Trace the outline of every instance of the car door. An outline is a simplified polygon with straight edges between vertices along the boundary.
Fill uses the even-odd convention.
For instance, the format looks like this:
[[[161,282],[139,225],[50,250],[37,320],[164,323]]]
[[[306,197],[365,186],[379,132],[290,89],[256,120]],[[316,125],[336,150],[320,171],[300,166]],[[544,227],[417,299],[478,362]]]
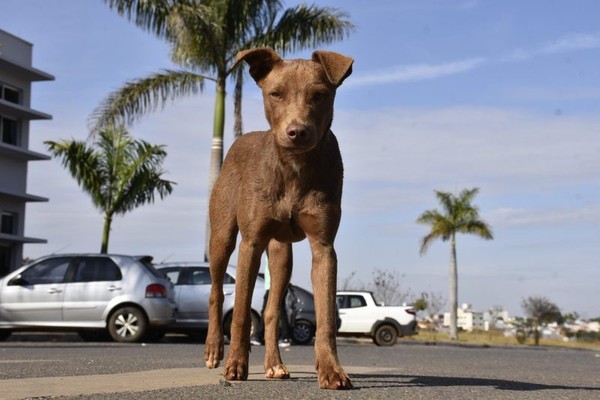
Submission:
[[[113,298],[123,293],[122,276],[121,270],[110,257],[101,257],[88,256],[74,259],[74,268],[68,283],[66,284],[63,302],[63,318],[67,325],[79,326],[102,327],[106,325],[103,316],[108,305]]]
[[[339,332],[344,332],[363,333],[370,332],[373,324],[373,316],[369,316],[366,310],[367,306],[366,302],[363,296],[359,295],[338,295],[337,298],[340,318],[342,321]]]
[[[180,295],[182,291],[182,288],[185,282],[185,268],[178,266],[171,266],[167,267],[159,268],[159,272],[168,278],[173,285],[174,299],[177,305],[177,310],[176,314],[177,322],[182,322],[181,314]]]
[[[176,285],[178,308],[179,320],[184,321],[188,324],[203,326],[208,326],[208,309],[211,281],[209,267],[199,266],[201,267],[187,267],[185,273],[183,282],[180,278],[180,284]]]
[[[70,265],[71,257],[56,257],[42,260],[34,264],[22,272],[19,279],[11,279],[3,289],[1,303],[3,318],[18,325],[29,326],[47,326],[60,325],[62,321],[62,306],[65,284],[65,276]]]

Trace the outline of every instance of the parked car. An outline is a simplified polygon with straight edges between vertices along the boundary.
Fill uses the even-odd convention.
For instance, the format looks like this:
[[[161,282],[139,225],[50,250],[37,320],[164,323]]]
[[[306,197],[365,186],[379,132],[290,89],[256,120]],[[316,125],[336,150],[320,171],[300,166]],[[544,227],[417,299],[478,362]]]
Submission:
[[[75,330],[85,340],[94,340],[109,337],[118,342],[135,342],[151,337],[155,331],[174,322],[175,306],[173,285],[151,265],[151,256],[138,256],[95,254],[66,254],[42,257],[0,279],[0,339],[6,339],[14,330]]]
[[[178,307],[175,323],[170,326],[168,330],[183,332],[196,338],[204,338],[208,327],[208,303],[211,282],[208,264],[199,262],[170,262],[156,265],[157,269],[166,275],[175,284],[175,296]],[[297,344],[307,344],[311,342],[316,330],[316,319],[314,311],[314,299],[312,293],[300,287],[290,284],[286,297],[286,304],[291,340]],[[251,336],[258,340],[262,340],[263,331],[262,310],[264,299],[264,280],[262,274],[258,275],[251,303]],[[228,266],[224,282],[223,327],[224,334],[229,337],[235,297],[235,285],[236,267]]]
[[[154,266],[173,283],[175,288],[175,300],[177,304],[177,309],[174,322],[168,327],[168,331],[177,331],[186,333],[192,337],[197,338],[205,337],[208,326],[208,309],[211,281],[208,263],[190,262],[170,262],[156,265]],[[236,271],[235,267],[229,266],[225,275],[223,290],[224,295],[223,312],[223,320],[224,334],[229,337],[235,294],[235,279]],[[251,335],[256,336],[261,330],[261,313],[264,295],[264,282],[259,278],[251,301]]]
[[[387,306],[379,305],[370,291],[338,291],[337,296],[337,306],[343,323],[337,334],[341,336],[362,336],[371,337],[374,343],[379,346],[391,346],[395,344],[398,337],[415,335],[417,325],[415,309],[409,306]]]

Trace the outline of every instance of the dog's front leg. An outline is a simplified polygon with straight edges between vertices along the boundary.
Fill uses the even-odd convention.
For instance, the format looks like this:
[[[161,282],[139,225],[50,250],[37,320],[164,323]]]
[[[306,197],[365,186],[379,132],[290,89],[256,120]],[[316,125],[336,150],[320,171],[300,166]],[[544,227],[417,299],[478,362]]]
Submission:
[[[289,378],[289,371],[282,361],[278,345],[279,331],[279,325],[281,314],[281,302],[284,301],[284,296],[290,280],[292,269],[292,247],[291,243],[282,243],[273,239],[269,242],[268,249],[268,264],[271,280],[268,300],[265,311],[265,343],[266,347],[265,360],[265,376],[269,378],[282,379]]]
[[[256,279],[260,265],[260,258],[267,244],[246,240],[242,238],[239,249],[238,264],[236,274],[235,303],[231,328],[231,334],[230,347],[226,363],[224,369],[224,375],[227,380],[246,380],[248,375],[248,362],[250,346],[250,341],[251,319],[250,315],[251,309],[251,301]]]
[[[320,387],[324,389],[348,389],[352,387],[350,380],[339,363],[336,345],[336,320],[335,316],[336,298],[337,258],[332,243],[309,237],[313,258],[311,276],[313,288],[317,321],[317,327],[315,345],[316,365]]]

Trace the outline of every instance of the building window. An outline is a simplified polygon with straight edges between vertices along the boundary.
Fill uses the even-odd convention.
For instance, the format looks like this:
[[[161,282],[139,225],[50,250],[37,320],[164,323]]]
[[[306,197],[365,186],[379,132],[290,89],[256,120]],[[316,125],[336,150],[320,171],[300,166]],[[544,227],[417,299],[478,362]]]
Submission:
[[[19,144],[19,121],[12,119],[0,116],[0,134],[1,142],[7,144],[18,146]]]
[[[14,87],[4,84],[0,84],[0,98],[4,100],[12,103],[19,104],[21,103],[20,98],[21,98],[20,94],[20,90]]]
[[[17,214],[10,212],[2,211],[0,215],[0,232],[6,234],[13,234],[13,235],[17,233]]]

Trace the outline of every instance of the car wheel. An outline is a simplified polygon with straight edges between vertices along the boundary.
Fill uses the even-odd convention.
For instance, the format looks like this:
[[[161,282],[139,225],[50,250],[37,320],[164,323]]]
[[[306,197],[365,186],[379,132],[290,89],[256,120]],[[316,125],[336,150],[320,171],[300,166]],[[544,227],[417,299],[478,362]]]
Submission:
[[[132,307],[122,307],[113,312],[108,321],[108,329],[111,336],[116,342],[125,342],[127,343],[136,342],[142,339],[146,333],[148,323],[145,315],[138,308]]]
[[[296,321],[291,334],[293,342],[300,345],[306,345],[310,344],[314,336],[315,330],[314,326],[308,321],[300,320],[302,321]]]
[[[77,332],[81,339],[87,342],[103,342],[110,341],[111,337],[107,330],[82,330]]]
[[[251,311],[251,322],[250,337],[256,337],[261,330],[261,321],[259,317],[255,313]],[[231,340],[231,327],[233,312],[229,312],[224,320],[223,325],[223,332],[224,336],[226,336],[228,340]]]
[[[9,330],[4,329],[0,329],[0,341],[6,340],[7,338],[11,336],[12,332]]]
[[[389,325],[381,325],[376,329],[375,334],[373,338],[374,343],[378,346],[393,346],[397,340],[398,334],[396,330],[393,326]]]

